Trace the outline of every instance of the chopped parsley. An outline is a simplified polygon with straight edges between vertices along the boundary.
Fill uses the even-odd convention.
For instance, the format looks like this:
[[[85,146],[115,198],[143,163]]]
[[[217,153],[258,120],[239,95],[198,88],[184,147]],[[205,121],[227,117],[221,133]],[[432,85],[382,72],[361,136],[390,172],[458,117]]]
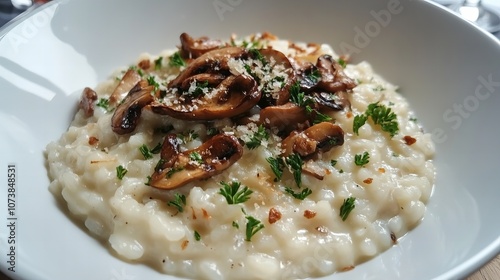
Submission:
[[[159,89],[160,86],[158,82],[157,83],[154,76],[148,76],[147,81],[149,85],[154,86],[154,89],[155,91]]]
[[[285,166],[285,163],[281,157],[273,158],[274,157],[269,157],[265,160],[269,163],[272,170],[276,177],[274,180],[276,182],[280,180],[281,180],[283,174],[283,170]]]
[[[210,127],[207,131],[207,135],[209,136],[213,136],[217,134],[218,134],[218,129],[214,127]]]
[[[299,154],[295,153],[285,158],[285,161],[289,167],[290,167],[293,174],[294,179],[298,187],[300,188],[301,186],[302,180],[301,182],[302,165],[304,164],[302,159]]]
[[[103,108],[104,110],[108,112],[112,111],[111,109],[110,111],[109,104],[110,106],[109,101],[109,99],[105,98],[100,98],[98,102],[97,101],[96,106]]]
[[[300,91],[300,87],[299,82],[297,82],[290,86],[290,100],[297,105],[306,108],[304,107],[309,106],[314,102],[309,97],[305,96],[305,92]]]
[[[355,164],[362,167],[369,163],[369,157],[370,159],[369,153],[365,151],[363,154],[356,154],[355,157]]]
[[[193,97],[199,97],[205,94],[206,90],[204,89],[208,89],[209,85],[208,81],[205,81],[201,83],[199,82],[195,82],[196,84],[195,89],[187,92],[188,94],[189,95]]]
[[[338,62],[343,68],[346,68],[347,64],[347,63],[344,59],[340,58],[339,57]]]
[[[223,181],[219,182],[223,187],[219,189],[219,194],[223,195],[225,197],[228,204],[237,204],[245,202],[250,199],[250,195],[254,192],[245,186],[240,190],[241,183],[236,181],[233,181],[229,184]]]
[[[122,180],[125,175],[128,171],[129,170],[125,169],[122,165],[120,165],[116,167],[116,171],[117,177],[119,180]]]
[[[233,227],[237,229],[239,229],[239,224],[235,221],[233,221],[232,224]]]
[[[291,195],[295,198],[300,200],[304,200],[305,198],[311,194],[312,194],[312,190],[311,190],[308,188],[303,189],[301,192],[295,193],[291,188],[287,187],[285,187],[285,192]]]
[[[154,60],[155,68],[155,70],[160,70],[162,66],[163,57],[160,56],[158,59]]]
[[[249,149],[253,149],[259,147],[261,144],[262,140],[267,140],[269,137],[269,135],[263,125],[259,125],[257,132],[255,132],[249,141],[245,143],[246,145]]]
[[[319,71],[316,69],[314,69],[311,73],[306,76],[306,80],[310,81],[315,84],[321,79],[321,75]]]
[[[330,163],[332,167],[335,167],[336,163],[337,165],[337,160],[331,160]]]
[[[129,67],[129,70],[133,70],[137,72],[141,77],[145,74],[144,73],[141,68],[140,69],[137,65],[133,65]]]
[[[159,143],[153,149],[149,149],[144,143],[143,145],[139,147],[139,150],[146,160],[149,159],[153,158],[153,154],[158,154],[161,150],[161,144]]]
[[[151,184],[152,177],[148,175],[146,178],[147,182],[146,180],[145,185],[150,186]]]
[[[193,130],[191,130],[186,133],[178,135],[179,138],[185,143],[191,142],[199,137],[198,133],[197,133]]]
[[[251,238],[259,231],[264,228],[264,226],[261,221],[258,220],[251,216],[246,216],[247,221],[246,228],[246,241],[251,241]]]
[[[312,110],[315,112],[315,117],[313,121],[313,124],[317,124],[323,122],[327,122],[332,120],[332,117],[331,117],[316,110]],[[311,108],[308,106],[307,106],[307,107]],[[307,111],[307,108],[306,109]]]
[[[262,63],[263,66],[267,65],[268,62],[258,49],[254,48],[253,48],[249,50],[250,54],[253,56]]]
[[[179,193],[175,193],[174,198],[174,200],[169,201],[167,205],[175,207],[179,212],[183,212],[184,209],[183,208],[186,204],[186,199],[185,195]]]
[[[166,174],[166,178],[171,178],[172,175],[185,169],[182,167],[174,167],[170,169]]]
[[[201,238],[200,234],[196,231],[194,231],[194,237],[196,241],[200,241],[201,239]]]
[[[417,118],[413,117],[411,117],[410,116],[409,121],[415,122],[416,123],[417,122]]]
[[[163,166],[166,161],[165,159],[160,158],[156,165],[155,166],[154,170],[156,171],[154,172],[160,172]]]
[[[186,66],[186,64],[182,57],[181,57],[179,52],[175,52],[171,57],[170,55],[169,62],[169,66],[174,67],[179,67]]]
[[[193,152],[189,154],[189,156],[190,160],[195,162],[199,164],[203,164],[203,159],[200,153],[196,152]]]
[[[345,221],[350,213],[355,207],[355,203],[354,205],[356,198],[354,197],[350,197],[346,199],[344,199],[343,203],[340,208],[340,212],[339,214],[342,220]]]
[[[358,134],[359,128],[365,124],[369,117],[371,117],[374,123],[381,126],[382,130],[386,132],[390,133],[391,137],[397,134],[399,130],[398,126],[397,117],[395,113],[391,111],[391,109],[377,102],[369,105],[367,111],[363,114],[355,116],[353,125],[353,129],[354,133]]]

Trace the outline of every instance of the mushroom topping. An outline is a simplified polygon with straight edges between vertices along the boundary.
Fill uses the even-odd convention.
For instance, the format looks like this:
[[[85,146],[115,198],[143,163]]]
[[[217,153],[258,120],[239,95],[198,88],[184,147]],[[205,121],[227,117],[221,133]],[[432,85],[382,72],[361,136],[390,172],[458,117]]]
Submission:
[[[351,105],[348,99],[347,92],[343,91],[337,91],[339,92],[332,93],[322,92],[318,93],[313,91],[312,95],[314,99],[319,106],[320,110],[323,109],[343,110],[345,108],[350,108]]]
[[[154,86],[150,86],[146,81],[142,80],[133,87],[120,105],[116,109],[111,120],[112,130],[119,135],[130,133],[134,130],[138,123],[142,112],[142,108],[151,103],[154,99],[152,93],[154,90]]]
[[[129,69],[124,75],[115,89],[111,95],[109,100],[110,104],[114,104],[123,99],[126,94],[135,86],[136,86],[138,82],[142,79],[140,75],[135,70],[131,69]]]
[[[298,70],[299,84],[301,89],[305,91],[309,91],[315,87],[316,86],[317,86],[320,79],[319,72],[317,67],[311,63],[307,63],[307,64]]]
[[[323,55],[319,57],[316,65],[320,74],[321,78],[317,86],[319,88],[332,93],[339,91],[344,91],[352,89],[356,86],[356,83],[344,73],[343,68],[332,56],[328,55]]]
[[[270,106],[263,108],[260,112],[260,122],[269,127],[276,127],[280,130],[287,127],[291,126],[295,127],[297,124],[303,123],[309,119],[305,109],[295,104],[295,103],[290,102],[283,105],[277,106]]]
[[[190,36],[186,33],[182,33],[180,36],[181,45],[180,52],[181,57],[185,59],[197,58],[207,52],[214,50],[218,48],[222,45],[220,41],[216,40],[211,40],[207,37],[202,37],[195,39]]]
[[[188,78],[197,74],[206,73],[224,73],[228,74],[229,70],[228,61],[232,58],[237,59],[249,55],[245,49],[238,47],[227,47],[225,48],[217,49],[206,53],[192,61],[179,75],[168,84],[168,88],[181,88],[182,83]]]
[[[183,98],[178,98],[177,96],[173,96],[177,102],[168,101],[165,103],[156,103],[152,104],[151,108],[153,112],[160,114],[168,115],[175,118],[189,120],[212,120],[233,117],[241,114],[249,110],[257,104],[261,96],[257,83],[253,78],[245,75],[230,76],[222,81],[219,85],[210,92],[201,96],[194,96],[188,91]]]
[[[95,91],[88,87],[87,87],[83,90],[79,104],[79,108],[83,110],[85,117],[89,117],[93,116],[94,112],[94,103],[98,98],[97,94]]]
[[[174,134],[166,135],[162,148],[161,157],[162,161],[151,177],[150,185],[157,188],[164,189],[172,189],[180,187],[192,181],[209,178],[220,173],[241,158],[243,152],[243,148],[236,137],[223,134],[219,134],[215,136],[195,149],[182,152],[179,152],[178,143]]]
[[[341,146],[344,142],[344,132],[340,126],[327,122],[323,122],[312,126],[302,132],[292,132],[288,137],[283,140],[282,145],[284,149],[283,155],[287,156],[293,153],[297,153],[303,157],[309,156],[319,151],[325,152],[336,146]]]
[[[282,52],[272,49],[262,49],[257,51],[250,51],[252,58],[256,59],[256,58],[279,67],[283,67],[283,71],[286,76],[287,77],[279,76],[274,77],[264,88],[262,97],[259,106],[263,107],[275,105],[282,105],[288,102],[290,95],[289,90],[291,86],[295,81],[295,73],[292,65],[290,61]]]

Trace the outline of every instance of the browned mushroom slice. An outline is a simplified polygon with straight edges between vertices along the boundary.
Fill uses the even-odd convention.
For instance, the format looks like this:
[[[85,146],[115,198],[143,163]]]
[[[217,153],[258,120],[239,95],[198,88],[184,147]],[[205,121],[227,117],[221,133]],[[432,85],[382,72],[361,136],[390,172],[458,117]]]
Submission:
[[[90,88],[87,87],[83,90],[79,104],[79,108],[83,110],[85,117],[89,117],[93,116],[94,112],[94,103],[98,98],[98,97],[95,91]]]
[[[260,122],[269,127],[277,127],[280,129],[290,126],[294,127],[298,124],[307,121],[309,117],[305,109],[293,103],[290,102],[283,105],[275,106],[270,106],[263,108],[260,112]]]
[[[222,82],[210,93],[197,98],[183,98],[176,102],[170,102],[170,104],[162,103],[155,103],[150,106],[153,112],[170,116],[178,119],[191,120],[210,120],[234,117],[243,113],[249,110],[256,105],[260,98],[261,94],[258,88],[256,81],[252,78],[245,75],[231,76],[227,78]]]
[[[269,63],[274,62],[274,67],[281,66],[283,67],[283,71],[286,75],[284,81],[278,81],[280,80],[273,81],[279,77],[277,77],[270,82],[275,82],[280,85],[280,89],[274,90],[274,85],[269,85],[273,91],[274,92],[264,92],[264,93],[258,105],[262,107],[278,105],[282,105],[288,102],[290,95],[289,90],[291,86],[295,81],[295,73],[292,65],[290,61],[282,52],[272,49],[262,49],[258,51],[262,55],[263,59]],[[254,54],[251,51],[250,54]],[[285,83],[281,85],[282,82]]]
[[[225,76],[220,74],[216,74],[202,73],[203,74],[198,74],[190,77],[183,81],[181,85],[181,89],[184,91],[189,91],[190,87],[194,84],[201,84],[206,83],[207,86],[212,87],[216,86],[222,82],[226,77]]]
[[[180,36],[181,45],[180,52],[181,57],[185,59],[192,59],[197,58],[205,53],[218,48],[222,45],[220,41],[215,40],[211,40],[207,37],[202,37],[195,39],[190,36],[186,33],[182,33]]]
[[[307,63],[297,71],[298,73],[298,77],[299,83],[301,90],[308,92],[309,91],[318,85],[319,82],[321,77],[317,67],[311,63]]]
[[[168,87],[171,88],[180,88],[183,82],[190,77],[197,74],[206,73],[214,73],[229,72],[229,68],[228,63],[229,59],[233,58],[237,59],[247,55],[247,51],[245,49],[238,47],[227,47],[214,50],[206,53],[192,61],[176,78],[169,82]]]
[[[318,58],[316,66],[318,67],[318,71],[320,72],[321,78],[318,84],[318,88],[322,89],[328,92],[346,91],[354,88],[356,85],[355,81],[347,76],[343,70],[343,68],[332,56],[328,55],[323,55]]]
[[[135,86],[136,86],[139,81],[141,81],[141,76],[135,70],[131,69],[129,69],[124,75],[120,82],[111,95],[109,100],[110,104],[114,104],[118,102],[123,99],[126,94]]]
[[[321,93],[313,92],[312,95],[314,99],[319,106],[320,110],[323,109],[343,110],[345,108],[350,108],[351,105],[346,92],[344,91],[338,91],[334,93],[320,92]]]
[[[172,157],[164,159],[162,150],[162,159],[166,161],[163,165],[156,169],[151,178],[150,185],[156,188],[165,189],[172,189],[180,187],[190,182],[208,178],[220,173],[229,167],[238,160],[240,159],[243,153],[243,149],[237,138],[233,136],[223,134],[219,134],[204,143],[196,149],[179,153],[177,148],[172,146],[176,145],[170,139],[164,142],[162,149],[169,149],[165,154]]]
[[[150,86],[146,81],[142,80],[133,87],[120,105],[116,109],[111,119],[112,125],[112,130],[119,135],[130,133],[135,129],[137,125],[142,112],[142,108],[151,103],[154,99],[152,93],[154,90],[154,86]]]
[[[333,147],[343,145],[344,141],[344,132],[339,126],[328,122],[323,122],[312,126],[300,133],[296,132],[291,133],[289,136],[282,141],[282,146],[284,150],[283,156],[287,156],[293,153],[297,153],[303,157],[309,156],[319,151],[328,151]]]

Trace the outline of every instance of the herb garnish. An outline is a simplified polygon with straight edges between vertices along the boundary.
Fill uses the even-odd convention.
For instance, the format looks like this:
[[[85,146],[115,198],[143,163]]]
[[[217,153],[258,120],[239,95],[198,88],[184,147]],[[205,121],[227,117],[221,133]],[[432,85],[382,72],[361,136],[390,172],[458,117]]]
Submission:
[[[363,154],[356,154],[355,157],[355,164],[362,167],[367,164],[369,163],[369,157],[370,159],[369,153],[365,151]]]
[[[201,239],[201,238],[200,234],[196,231],[194,231],[194,237],[196,241],[200,241]]]
[[[199,137],[198,133],[197,133],[193,130],[191,130],[186,133],[182,134],[179,134],[178,137],[185,143],[191,142]]]
[[[311,190],[308,188],[303,189],[301,192],[295,193],[291,188],[287,187],[285,187],[285,192],[291,195],[295,198],[300,200],[304,200],[305,198],[311,194],[312,194],[312,190]]]
[[[253,48],[249,50],[250,54],[255,57],[261,62],[263,66],[267,65],[268,62],[258,49],[254,48]]]
[[[182,57],[181,57],[179,52],[175,52],[171,57],[170,55],[169,66],[175,67],[179,67],[186,66],[186,64]]]
[[[201,96],[205,94],[205,88],[206,90],[209,86],[209,85],[208,81],[204,81],[203,83],[200,83],[196,81],[195,83],[196,83],[195,89],[187,93],[193,97],[197,97]]]
[[[128,171],[129,170],[125,169],[122,165],[120,165],[116,167],[116,171],[117,177],[119,180],[122,180],[125,175]]]
[[[246,216],[246,218],[248,221],[246,225],[246,241],[251,241],[251,238],[260,230],[264,228],[264,225],[258,220],[251,216]]]
[[[147,81],[149,85],[154,86],[154,89],[155,91],[159,89],[160,86],[158,82],[157,83],[154,76],[148,76]]]
[[[233,227],[237,229],[239,229],[239,224],[235,221],[233,221],[232,224]]]
[[[149,159],[153,158],[153,154],[158,154],[161,150],[161,143],[159,143],[152,149],[150,149],[144,144],[138,148],[146,160]]]
[[[367,111],[363,114],[355,116],[353,126],[353,131],[359,135],[358,131],[360,127],[364,125],[369,117],[371,117],[374,123],[380,125],[383,131],[390,133],[391,137],[397,134],[399,130],[398,126],[397,117],[395,113],[391,111],[391,109],[377,102],[375,103],[369,104]]]
[[[193,152],[189,154],[189,158],[190,160],[195,162],[199,164],[203,164],[203,159],[200,153],[196,152]]]
[[[301,182],[302,165],[304,164],[302,159],[299,154],[295,153],[293,153],[293,154],[285,158],[285,161],[289,167],[290,167],[293,174],[294,179],[298,187],[300,188],[301,186],[302,180]]]
[[[342,67],[342,68],[346,68],[347,64],[347,63],[344,59],[340,58],[339,57],[338,62]]]
[[[166,178],[171,178],[172,175],[185,169],[182,167],[174,167],[170,169],[166,174]]]
[[[160,70],[162,66],[162,63],[163,57],[160,56],[158,59],[154,60],[155,68],[155,70]]]
[[[249,141],[245,143],[249,149],[253,149],[256,148],[261,145],[262,140],[267,140],[269,137],[269,135],[263,125],[259,125],[257,132],[255,132]]]
[[[355,207],[355,205],[354,203],[356,198],[354,197],[350,197],[346,199],[345,198],[342,205],[340,208],[340,214],[339,214],[342,220],[345,221],[350,213]]]
[[[272,170],[276,177],[274,180],[276,182],[280,180],[281,180],[283,174],[283,170],[285,166],[285,163],[281,157],[273,158],[274,157],[269,157],[265,160],[269,163]]]
[[[229,184],[221,180],[220,184],[224,186],[219,190],[219,194],[223,195],[225,197],[228,204],[237,204],[245,202],[250,198],[250,195],[254,192],[245,186],[240,190],[241,183],[236,181],[233,181]]]
[[[326,115],[311,107],[315,103],[310,97],[306,96],[304,92],[300,91],[300,87],[299,82],[295,82],[290,88],[290,100],[297,105],[304,108],[309,116],[310,115],[314,114],[315,119],[313,120],[313,124],[315,124],[327,121],[331,121],[332,119],[330,116]]]
[[[109,109],[109,99],[105,98],[100,98],[98,102],[97,101],[96,106],[103,108],[104,110],[108,112],[113,111]]]
[[[330,162],[332,167],[336,167],[334,166],[337,164],[337,160],[331,160]]]
[[[174,198],[174,200],[168,202],[167,206],[172,206],[176,208],[179,212],[183,212],[183,206],[187,205],[186,204],[186,199],[185,195],[179,193],[175,193]]]

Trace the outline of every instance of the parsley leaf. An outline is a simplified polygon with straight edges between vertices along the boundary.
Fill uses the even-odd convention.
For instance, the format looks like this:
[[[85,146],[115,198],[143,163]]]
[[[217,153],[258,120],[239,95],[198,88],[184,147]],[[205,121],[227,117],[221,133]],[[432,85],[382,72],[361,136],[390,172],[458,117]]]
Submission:
[[[371,117],[375,124],[379,124],[384,132],[389,132],[392,138],[399,130],[398,125],[397,118],[396,114],[390,108],[378,103],[373,103],[369,105],[366,114]]]
[[[237,229],[239,229],[239,224],[235,221],[233,221],[232,224],[233,227]]]
[[[335,167],[336,163],[337,165],[337,160],[331,160],[331,162],[330,162],[332,167]]]
[[[157,154],[161,152],[162,145],[160,144],[162,143],[158,143],[153,149],[150,149],[144,144],[138,148],[146,160],[149,159],[153,158],[153,154]]]
[[[240,190],[241,183],[236,181],[233,181],[229,184],[221,180],[220,184],[224,186],[219,190],[219,194],[223,195],[225,197],[228,204],[237,204],[245,202],[250,198],[250,195],[254,192],[245,186]]]
[[[246,226],[246,241],[251,241],[251,238],[259,231],[264,228],[264,225],[258,220],[251,216],[246,216],[247,221],[248,219]]]
[[[249,50],[250,54],[253,56],[262,63],[263,66],[267,65],[268,62],[258,49],[253,48]]]
[[[321,79],[321,75],[318,69],[314,69],[311,73],[306,76],[306,80],[310,81],[315,84]]]
[[[146,160],[149,159],[153,158],[153,154],[149,148],[144,144],[143,145],[139,147],[139,150]]]
[[[182,57],[181,57],[179,52],[175,52],[171,57],[170,55],[169,66],[174,67],[179,67],[186,66],[186,64]]]
[[[259,125],[257,132],[255,132],[249,141],[245,143],[249,149],[253,149],[256,148],[261,145],[262,140],[266,139],[266,141],[269,137],[269,135],[263,125]]]
[[[301,192],[295,193],[291,188],[287,187],[285,187],[285,192],[290,194],[291,195],[295,198],[300,200],[304,200],[305,198],[311,194],[312,194],[312,190],[311,190],[308,188],[303,189]]]
[[[111,109],[110,111],[109,104],[110,106],[109,101],[109,99],[105,98],[100,98],[98,102],[97,101],[96,106],[103,108],[104,110],[108,112],[112,111]]]
[[[269,157],[265,160],[269,163],[272,170],[276,177],[274,180],[276,182],[280,180],[281,180],[283,174],[283,170],[285,166],[285,164],[283,160],[283,158],[279,157],[275,158],[271,157]]]
[[[294,179],[296,183],[299,188],[301,187],[301,177],[303,161],[299,154],[295,153],[285,158],[285,162],[288,164],[292,171]]]
[[[200,234],[196,231],[194,231],[194,237],[196,241],[200,241],[201,239],[201,238]]]
[[[362,167],[367,164],[369,163],[369,157],[370,159],[369,153],[365,151],[363,154],[356,154],[355,157],[355,164]]]
[[[362,115],[357,115],[354,117],[353,126],[353,130],[358,136],[359,134],[359,128],[365,124],[368,118],[365,114],[360,114]]]
[[[342,67],[342,68],[346,68],[347,64],[347,63],[344,59],[340,58],[339,57],[338,62]]]
[[[315,112],[315,117],[313,121],[313,124],[317,124],[323,122],[328,122],[332,120],[332,117],[331,117],[316,110],[312,110]]]
[[[162,63],[163,57],[160,56],[158,59],[154,60],[155,68],[155,70],[160,70],[162,66]]]
[[[186,204],[186,199],[185,195],[179,193],[175,193],[174,198],[174,200],[168,202],[167,206],[172,206],[176,208],[179,212],[183,212],[183,206],[187,205]]]
[[[116,167],[117,178],[121,180],[122,180],[125,175],[128,171],[129,170],[125,169],[122,165],[120,165]]]
[[[157,83],[154,76],[148,76],[147,81],[149,85],[154,86],[154,89],[155,91],[159,89],[160,86],[158,82]]]
[[[301,107],[303,107],[307,110],[306,106],[310,106],[313,102],[311,99],[305,96],[305,93],[300,91],[300,87],[299,82],[295,82],[294,84],[290,86],[290,100],[297,105]],[[309,107],[310,111],[311,110],[313,108]]]
[[[199,164],[203,164],[203,159],[200,153],[196,152],[193,152],[189,154],[189,156],[190,160],[195,162]]]
[[[184,142],[182,143],[187,143],[192,141],[198,138],[200,136],[193,130],[191,130],[186,133],[178,135],[178,137]]]
[[[363,114],[355,116],[353,126],[353,130],[357,135],[360,127],[364,125],[369,117],[371,117],[374,123],[380,125],[383,131],[390,133],[391,137],[395,136],[399,130],[398,126],[397,117],[395,113],[389,108],[377,102],[368,105],[367,111]]]
[[[350,197],[346,199],[344,199],[343,203],[340,208],[340,212],[339,214],[343,221],[345,221],[350,213],[355,207],[355,205],[354,203],[356,198],[354,197]]]
[[[201,83],[196,81],[196,86],[194,90],[186,92],[189,93],[187,94],[193,97],[197,97],[201,96],[205,94],[205,88],[206,90],[209,86],[208,80]]]

